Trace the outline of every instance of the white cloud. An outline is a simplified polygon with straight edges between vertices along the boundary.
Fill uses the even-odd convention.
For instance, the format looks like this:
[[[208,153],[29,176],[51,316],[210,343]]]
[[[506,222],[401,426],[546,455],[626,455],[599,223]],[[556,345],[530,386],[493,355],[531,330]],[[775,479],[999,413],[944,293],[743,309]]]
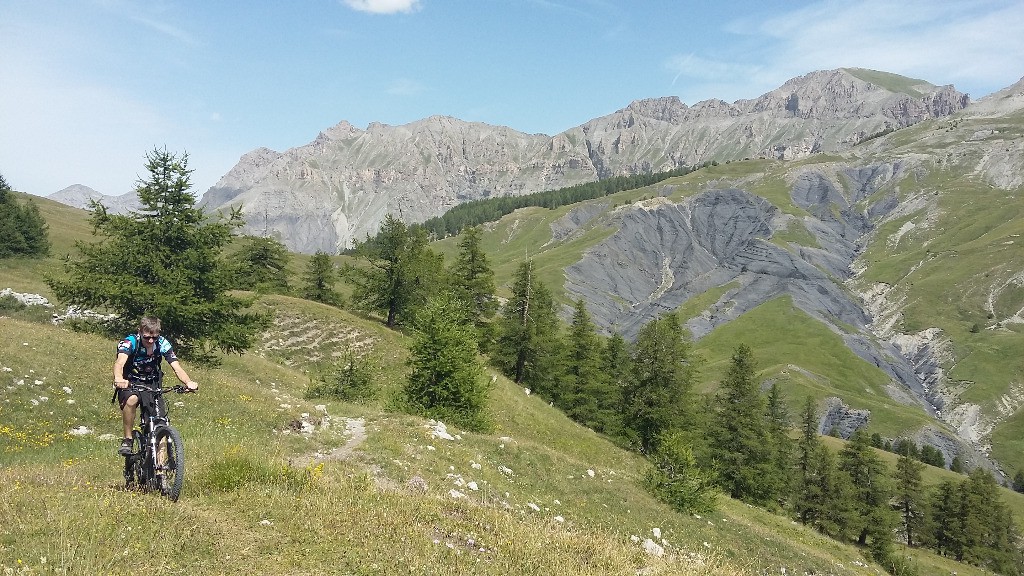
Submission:
[[[346,5],[355,10],[365,12],[377,14],[410,13],[419,9],[420,5],[420,0],[343,0]]]
[[[786,80],[815,70],[856,67],[892,72],[941,84],[952,83],[976,98],[1013,83],[1024,73],[1019,56],[1024,53],[1024,3],[1014,0],[979,0],[956,2],[870,0],[855,2],[826,0],[761,21],[738,19],[728,24],[723,31],[737,35],[730,51],[710,58],[695,54],[674,55],[665,62],[665,69],[672,73],[674,86],[682,77],[693,81],[684,89],[701,99],[711,97],[730,99],[755,97],[782,84]]]
[[[954,2],[868,0],[856,3],[838,2],[823,2],[764,21],[754,33],[771,39],[779,48],[768,55],[769,66],[783,70],[786,77],[818,69],[856,66],[893,72],[940,83],[964,83],[997,89],[1014,82],[1021,71],[1020,54],[1024,53],[1024,4],[1017,1],[989,0]]]

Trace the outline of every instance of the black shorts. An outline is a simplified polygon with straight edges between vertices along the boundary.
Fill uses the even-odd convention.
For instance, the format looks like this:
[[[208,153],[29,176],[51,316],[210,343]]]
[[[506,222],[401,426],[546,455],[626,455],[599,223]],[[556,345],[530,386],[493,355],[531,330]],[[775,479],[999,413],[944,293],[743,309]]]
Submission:
[[[122,389],[118,388],[116,394],[120,407],[123,410],[130,397],[135,396],[139,396],[139,401],[138,405],[145,411],[154,405],[154,401],[153,394],[146,392],[140,392],[129,388]],[[155,400],[161,404],[161,411],[166,413],[166,405],[162,396]]]

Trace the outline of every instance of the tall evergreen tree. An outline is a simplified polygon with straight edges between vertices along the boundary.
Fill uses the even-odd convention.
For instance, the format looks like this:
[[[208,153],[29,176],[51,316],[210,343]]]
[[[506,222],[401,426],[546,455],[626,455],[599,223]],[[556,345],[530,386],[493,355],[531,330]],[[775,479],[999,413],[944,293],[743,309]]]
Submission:
[[[670,313],[649,322],[640,329],[633,347],[631,359],[631,374],[623,389],[623,427],[628,439],[646,454],[653,454],[656,448],[659,435],[672,429],[684,430],[688,427],[687,417],[693,381],[696,375],[696,364],[691,357],[688,344],[684,340],[677,314]]]
[[[464,320],[463,302],[451,293],[445,292],[429,300],[415,318],[415,336],[409,361],[412,370],[404,390],[406,402],[416,412],[428,417],[445,420],[470,430],[482,430],[485,426],[484,408],[488,389],[477,354],[476,330]]]
[[[328,254],[318,250],[310,260],[304,273],[303,280],[302,294],[304,298],[332,305],[337,305],[341,304],[341,298],[335,290],[334,286],[338,273]]]
[[[491,354],[492,361],[510,378],[516,382],[527,386],[554,402],[560,403],[563,383],[562,344],[559,332],[559,323],[550,291],[537,279],[533,260],[527,260],[518,267],[513,283],[511,296],[503,308],[501,317],[496,322],[496,342]]]
[[[805,401],[802,412],[801,421],[801,435],[796,448],[795,460],[796,470],[792,501],[792,507],[801,523],[808,525],[820,515],[820,507],[824,499],[821,489],[816,477],[814,464],[819,457],[819,453],[821,449],[818,437],[818,424],[813,397],[808,396]]]
[[[815,460],[811,464],[813,481],[816,487],[816,493],[820,495],[820,499],[815,505],[815,512],[812,516],[811,525],[820,532],[840,541],[845,541],[856,537],[861,526],[860,509],[857,502],[857,490],[848,474],[839,469],[836,456],[816,438],[817,447]]]
[[[950,480],[945,480],[931,492],[928,502],[928,511],[926,518],[925,531],[922,535],[922,541],[942,555],[962,560],[964,547],[961,511],[962,500],[960,488],[956,483]]]
[[[925,520],[924,516],[926,508],[922,486],[922,470],[924,465],[910,457],[909,449],[900,455],[897,462],[895,480],[895,503],[898,508],[902,522],[902,528],[908,547],[917,544],[915,538],[922,530]]]
[[[346,267],[345,276],[354,286],[352,301],[356,306],[382,314],[388,327],[393,327],[408,320],[415,312],[440,285],[440,275],[443,270],[443,257],[429,249],[426,231],[418,226],[411,229],[390,214],[384,220],[379,234],[374,238],[367,237],[365,241],[356,243],[352,253],[358,258],[366,261],[366,265]]]
[[[566,378],[563,408],[571,418],[599,432],[605,432],[618,428],[612,423],[617,419],[618,391],[609,374],[604,371],[602,364],[603,346],[583,300],[579,299],[575,304],[573,318],[566,341],[566,356],[565,360]]]
[[[771,476],[764,480],[771,483],[770,491],[781,501],[788,497],[792,479],[791,472],[794,447],[794,443],[790,435],[790,429],[792,424],[784,395],[780,385],[776,380],[770,386],[766,401],[766,412],[771,455]]]
[[[185,354],[196,353],[199,357],[213,359],[213,351],[240,352],[251,346],[257,334],[270,320],[265,316],[244,311],[252,301],[229,294],[230,273],[219,257],[232,236],[232,229],[241,224],[241,216],[236,211],[228,220],[214,221],[195,205],[196,197],[190,190],[190,175],[185,154],[180,158],[165,150],[156,149],[147,154],[146,169],[149,177],[138,182],[136,190],[142,206],[140,212],[126,215],[109,215],[102,206],[94,204],[91,218],[96,232],[104,238],[93,244],[77,243],[82,258],[68,262],[69,278],[47,280],[59,299],[69,303],[95,309],[106,309],[119,315],[113,329],[122,334],[136,327],[140,317],[149,315],[160,316],[164,329],[176,339],[176,347]]]
[[[729,368],[721,384],[715,411],[713,456],[718,464],[719,481],[724,491],[735,498],[764,506],[772,505],[785,488],[779,480],[780,474],[773,461],[772,440],[769,430],[765,404],[755,380],[756,371],[752,349],[742,343],[734,352]]]
[[[498,307],[495,295],[494,273],[490,266],[487,256],[481,245],[482,230],[478,225],[464,230],[459,245],[460,250],[450,271],[452,284],[459,297],[469,304],[471,311],[469,315],[478,329],[484,328],[486,321],[493,317]]]
[[[896,519],[889,503],[892,491],[888,479],[889,472],[885,464],[870,446],[869,436],[859,429],[854,432],[849,441],[840,454],[840,469],[848,475],[855,489],[855,501],[860,522],[855,528],[857,544],[869,546],[872,557],[881,562],[889,561],[892,553],[893,530],[896,525]]]

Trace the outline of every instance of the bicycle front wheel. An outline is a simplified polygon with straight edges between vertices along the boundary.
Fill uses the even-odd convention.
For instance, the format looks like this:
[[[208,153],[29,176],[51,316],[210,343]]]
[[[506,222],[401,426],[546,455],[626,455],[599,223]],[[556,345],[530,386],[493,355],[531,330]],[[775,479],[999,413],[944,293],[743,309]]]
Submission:
[[[174,428],[170,426],[160,427],[156,432],[156,439],[157,457],[155,469],[155,481],[161,493],[173,502],[179,498],[183,482],[185,470],[184,453],[184,445],[180,433]]]

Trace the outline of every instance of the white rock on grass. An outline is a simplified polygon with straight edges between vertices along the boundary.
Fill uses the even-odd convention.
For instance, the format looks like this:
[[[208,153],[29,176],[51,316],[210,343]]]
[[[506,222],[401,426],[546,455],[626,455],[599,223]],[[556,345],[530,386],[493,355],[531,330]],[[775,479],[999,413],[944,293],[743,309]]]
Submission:
[[[527,503],[527,506],[536,512],[540,512],[540,507],[536,504],[532,502],[528,502],[530,503]]]
[[[646,552],[651,555],[659,557],[663,556],[665,552],[664,548],[650,539],[645,539],[643,543],[643,547]]]
[[[438,421],[431,421],[427,427],[431,429],[431,437],[454,441],[456,438],[448,433],[446,425],[442,422]]]
[[[82,436],[87,435],[92,433],[94,431],[83,425],[72,429],[69,432],[70,435],[75,436]]]
[[[656,527],[651,530],[654,536],[654,537],[660,539],[661,537],[661,529],[657,527]]]

